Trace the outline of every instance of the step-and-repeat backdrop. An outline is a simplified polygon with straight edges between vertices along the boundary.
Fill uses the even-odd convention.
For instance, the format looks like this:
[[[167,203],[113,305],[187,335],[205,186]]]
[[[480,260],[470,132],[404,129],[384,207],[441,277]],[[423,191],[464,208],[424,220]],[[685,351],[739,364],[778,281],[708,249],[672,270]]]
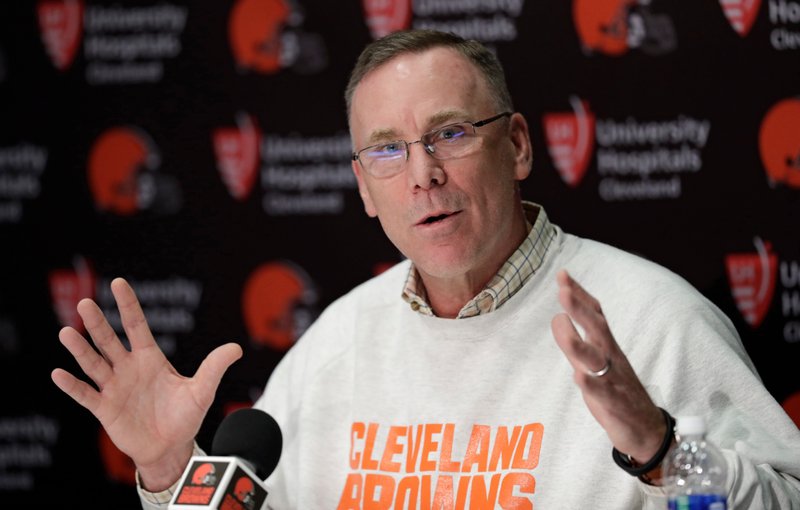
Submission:
[[[529,118],[535,150],[534,172],[523,186],[524,197],[543,203],[554,222],[571,232],[613,244],[663,264],[688,279],[732,318],[769,391],[800,422],[800,71],[800,0],[296,0],[152,1],[34,0],[2,3],[0,17],[0,501],[30,506],[70,500],[66,508],[136,508],[131,463],[112,446],[91,415],[57,391],[48,375],[55,366],[79,370],[56,338],[63,324],[83,329],[74,308],[80,297],[94,297],[117,330],[121,329],[108,283],[117,275],[126,277],[136,289],[159,344],[180,371],[189,375],[214,346],[234,339],[246,352],[226,376],[199,439],[206,448],[224,414],[257,398],[274,365],[327,304],[357,284],[401,260],[376,223],[364,214],[349,163],[350,146],[342,95],[350,68],[365,43],[392,31],[412,27],[441,29],[486,42],[505,64],[516,109]]]

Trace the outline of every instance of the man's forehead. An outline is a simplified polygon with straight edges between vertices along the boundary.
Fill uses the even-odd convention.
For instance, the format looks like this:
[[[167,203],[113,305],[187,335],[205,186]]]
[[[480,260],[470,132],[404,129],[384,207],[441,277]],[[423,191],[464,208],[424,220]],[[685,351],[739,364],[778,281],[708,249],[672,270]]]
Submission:
[[[350,115],[351,129],[357,127],[363,143],[372,143],[417,135],[450,121],[474,120],[469,115],[480,107],[482,94],[489,95],[487,85],[480,72],[473,62],[454,49],[445,47],[437,47],[418,53],[404,53],[396,56],[367,73],[355,89]],[[426,108],[423,112],[415,112],[413,133],[404,132],[403,126],[410,125],[396,113],[406,106],[410,109]],[[407,84],[401,83],[406,79],[413,80]]]

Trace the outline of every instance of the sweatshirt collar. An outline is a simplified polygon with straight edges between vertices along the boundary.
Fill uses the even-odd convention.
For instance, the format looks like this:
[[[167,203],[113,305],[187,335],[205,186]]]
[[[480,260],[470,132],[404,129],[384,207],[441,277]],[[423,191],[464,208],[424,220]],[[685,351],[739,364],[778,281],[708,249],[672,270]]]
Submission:
[[[529,233],[520,245],[503,265],[498,272],[480,292],[464,305],[457,315],[457,319],[472,317],[494,311],[505,303],[520,290],[542,264],[548,249],[556,234],[555,229],[551,224],[543,207],[535,203],[522,201]],[[427,292],[416,268],[412,262],[401,297],[411,306],[412,310],[427,316],[435,316],[427,298]]]

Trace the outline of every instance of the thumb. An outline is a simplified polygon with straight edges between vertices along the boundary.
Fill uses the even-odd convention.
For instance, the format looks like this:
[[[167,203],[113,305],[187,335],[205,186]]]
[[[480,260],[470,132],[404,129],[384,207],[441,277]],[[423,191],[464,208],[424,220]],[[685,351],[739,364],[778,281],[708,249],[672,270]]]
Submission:
[[[196,398],[198,403],[206,409],[212,404],[217,389],[224,374],[229,367],[242,356],[243,352],[241,346],[236,343],[229,343],[218,347],[214,350],[205,358],[196,372],[193,379],[197,391]]]

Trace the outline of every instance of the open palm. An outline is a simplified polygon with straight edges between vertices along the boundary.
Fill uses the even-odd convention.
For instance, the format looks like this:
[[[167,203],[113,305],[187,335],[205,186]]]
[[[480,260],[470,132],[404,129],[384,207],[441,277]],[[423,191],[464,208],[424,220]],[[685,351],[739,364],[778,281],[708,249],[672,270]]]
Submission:
[[[87,298],[78,303],[78,311],[97,350],[75,329],[67,327],[61,330],[59,337],[62,343],[74,357],[83,371],[95,383],[96,388],[61,369],[55,369],[51,377],[56,385],[96,417],[117,447],[132,458],[143,478],[151,488],[176,481],[191,455],[193,441],[211,404],[220,381],[226,369],[242,355],[241,348],[236,344],[227,344],[217,348],[205,358],[193,378],[184,377],[176,371],[156,344],[134,292],[124,280],[117,278],[110,284],[120,312],[123,327],[131,344],[131,352],[124,347],[97,305]]]

